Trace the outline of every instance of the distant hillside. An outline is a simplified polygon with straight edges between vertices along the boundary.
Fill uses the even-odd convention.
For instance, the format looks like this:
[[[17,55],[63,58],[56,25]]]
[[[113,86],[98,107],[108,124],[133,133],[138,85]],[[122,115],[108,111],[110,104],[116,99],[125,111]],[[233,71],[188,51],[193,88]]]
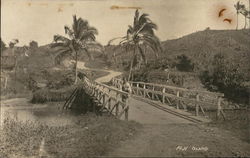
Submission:
[[[250,31],[248,30],[204,30],[187,35],[177,39],[164,41],[162,42],[163,52],[160,56],[156,61],[162,62],[162,60],[168,62],[177,62],[177,56],[184,55],[188,57],[194,65],[194,71],[206,70],[209,64],[210,66],[214,56],[219,53],[225,54],[235,62],[240,64],[242,69],[246,69],[243,71],[249,71],[250,65]],[[106,46],[105,49],[109,62],[118,67],[127,67],[128,63],[131,58],[131,51],[126,51],[125,48],[113,46]],[[146,55],[149,61],[155,61],[155,56],[153,52],[147,49]]]
[[[199,67],[204,67],[204,65],[209,65],[213,59],[214,55],[220,53],[226,54],[233,60],[240,64],[242,68],[249,70],[250,66],[250,31],[248,30],[206,30],[204,31],[196,32],[178,39],[162,42],[162,46],[164,50],[164,56],[173,57],[183,54],[189,57],[195,64],[196,69],[199,69]]]

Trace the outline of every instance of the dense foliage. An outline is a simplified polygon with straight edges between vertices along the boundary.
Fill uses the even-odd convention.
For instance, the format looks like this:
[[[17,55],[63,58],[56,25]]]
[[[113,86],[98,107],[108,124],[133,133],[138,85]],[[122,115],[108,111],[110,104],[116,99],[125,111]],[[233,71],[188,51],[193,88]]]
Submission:
[[[249,80],[242,70],[241,71],[240,66],[239,64],[234,62],[227,56],[223,54],[218,54],[214,56],[214,60],[212,64],[213,67],[209,70],[203,71],[200,77],[205,86],[211,90],[217,90],[222,91],[226,95],[232,99],[235,100],[242,100],[243,102],[242,98],[247,98],[247,88],[244,84]]]
[[[6,45],[2,40],[1,38],[1,52],[6,49]]]

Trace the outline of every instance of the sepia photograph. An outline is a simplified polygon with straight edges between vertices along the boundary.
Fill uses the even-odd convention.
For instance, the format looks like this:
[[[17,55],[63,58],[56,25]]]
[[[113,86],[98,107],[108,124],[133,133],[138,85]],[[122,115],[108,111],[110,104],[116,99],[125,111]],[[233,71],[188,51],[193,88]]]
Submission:
[[[99,157],[115,158],[166,157],[250,157],[250,0],[1,0],[1,55],[0,118],[0,158],[76,158]]]

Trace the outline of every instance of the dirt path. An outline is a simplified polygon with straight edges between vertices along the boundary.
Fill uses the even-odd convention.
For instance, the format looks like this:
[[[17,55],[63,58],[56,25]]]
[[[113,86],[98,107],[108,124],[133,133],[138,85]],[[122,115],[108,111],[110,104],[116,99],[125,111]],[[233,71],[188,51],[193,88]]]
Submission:
[[[167,124],[163,125],[145,125],[142,131],[129,140],[121,143],[119,147],[107,155],[117,157],[124,156],[143,157],[147,156],[152,157],[181,157],[185,156],[194,157],[198,156],[199,157],[214,157],[220,156],[224,157],[241,156],[250,156],[250,144],[243,142],[237,138],[233,137],[228,131],[223,131],[219,129],[215,128],[209,128],[204,125],[190,124]]]
[[[138,133],[132,139],[122,142],[117,148],[110,152],[107,156],[118,157],[126,156],[127,157],[181,157],[185,156],[190,157],[215,157],[219,156],[226,157],[239,156],[243,157],[250,156],[250,144],[241,140],[233,135],[228,131],[220,129],[213,127],[209,127],[205,124],[196,124],[157,109],[146,103],[136,100],[132,98],[130,102],[129,120],[133,120],[139,122],[143,125],[143,129]]]
[[[95,81],[105,83],[105,82],[109,82],[112,78],[118,76],[122,74],[122,72],[115,71],[111,70],[101,69],[95,69],[89,68],[85,66],[85,62],[79,61],[78,62],[77,67],[80,69],[90,70],[97,71],[104,71],[110,73],[107,75],[96,79]]]

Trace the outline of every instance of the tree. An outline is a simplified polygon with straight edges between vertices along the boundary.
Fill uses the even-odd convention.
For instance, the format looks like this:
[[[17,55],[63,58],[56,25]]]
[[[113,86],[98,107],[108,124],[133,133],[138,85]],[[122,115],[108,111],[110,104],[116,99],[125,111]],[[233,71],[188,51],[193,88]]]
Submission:
[[[245,7],[245,5],[243,5],[242,10],[241,8],[240,13],[244,16],[245,20],[244,29],[246,29],[247,18],[250,18],[249,16],[250,12],[250,11],[248,11]]]
[[[94,36],[98,34],[98,33],[97,29],[93,27],[89,26],[89,25],[88,21],[81,18],[77,18],[75,14],[73,17],[73,23],[71,28],[67,26],[64,27],[65,31],[65,34],[69,37],[67,37],[60,35],[55,35],[54,38],[54,43],[50,46],[53,48],[57,47],[58,49],[57,51],[60,53],[56,56],[60,58],[68,54],[72,54],[75,55],[75,85],[77,82],[77,71],[78,53],[82,51],[84,51],[89,56],[91,56],[89,52],[89,49],[96,49],[101,50],[103,49],[101,44],[100,44],[95,41],[96,37]]]
[[[33,40],[33,42],[32,40],[29,44],[30,49],[33,50],[37,49],[38,47],[38,42],[37,42]]]
[[[245,5],[239,3],[241,2],[239,0],[234,6],[236,10],[237,16],[237,23],[236,30],[238,30],[238,16],[242,9],[245,8]]]
[[[159,52],[162,52],[162,50],[159,39],[157,37],[154,33],[155,30],[157,30],[157,25],[150,20],[148,16],[149,16],[149,14],[145,14],[139,15],[139,11],[137,10],[136,9],[134,17],[133,26],[129,25],[128,28],[126,36],[122,37],[115,38],[109,41],[108,45],[109,45],[115,40],[120,39],[119,45],[117,46],[125,46],[127,51],[131,49],[133,52],[131,58],[129,72],[128,80],[130,80],[131,75],[133,67],[133,63],[137,60],[139,55],[143,61],[146,62],[145,49],[142,48],[146,46],[148,46],[145,48],[150,48],[155,54],[157,58]]]
[[[1,52],[6,49],[6,45],[2,40],[1,38]]]
[[[191,61],[187,56],[183,54],[179,56],[177,56],[177,58],[179,61],[179,62],[176,66],[180,71],[184,71],[189,72],[193,71],[194,67],[194,63],[193,65]]]
[[[13,39],[13,40],[9,42],[9,46],[10,48],[14,48],[14,47],[18,42],[19,44],[19,40],[17,39]]]

